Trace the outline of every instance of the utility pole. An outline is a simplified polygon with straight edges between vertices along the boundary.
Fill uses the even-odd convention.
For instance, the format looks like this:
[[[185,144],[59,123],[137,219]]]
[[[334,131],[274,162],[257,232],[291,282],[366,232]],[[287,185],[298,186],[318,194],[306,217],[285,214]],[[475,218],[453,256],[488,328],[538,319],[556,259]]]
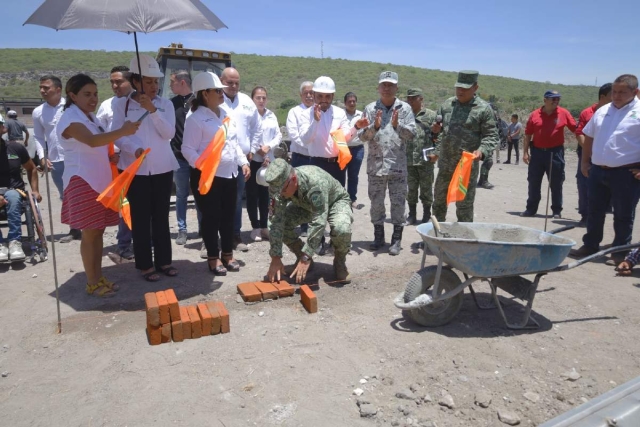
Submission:
[[[323,41],[321,41],[321,59],[325,58],[324,57],[323,48]]]

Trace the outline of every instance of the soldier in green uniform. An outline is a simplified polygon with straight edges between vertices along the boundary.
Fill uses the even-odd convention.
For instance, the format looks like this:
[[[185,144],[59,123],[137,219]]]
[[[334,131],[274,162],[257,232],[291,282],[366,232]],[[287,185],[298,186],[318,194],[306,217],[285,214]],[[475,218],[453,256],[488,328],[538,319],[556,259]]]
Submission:
[[[270,281],[280,280],[280,274],[285,272],[282,260],[282,247],[283,243],[296,255],[297,261],[291,275],[299,283],[305,279],[307,272],[312,265],[312,258],[322,239],[327,221],[330,226],[331,243],[334,248],[334,270],[338,282],[351,283],[346,264],[346,257],[350,249],[352,216],[351,199],[345,188],[327,172],[315,166],[302,166],[294,168],[282,159],[276,159],[267,168],[265,179],[269,186],[272,201],[269,224],[271,261],[267,275]],[[309,223],[307,240],[305,244],[294,232],[295,227],[303,223]]]
[[[416,126],[416,136],[411,140],[407,142],[407,179],[408,187],[407,200],[409,207],[409,215],[407,219],[407,224],[412,225],[416,224],[417,220],[416,206],[419,198],[423,206],[423,213],[422,222],[427,222],[431,215],[431,207],[433,199],[434,164],[424,158],[423,149],[433,147],[434,145],[431,132],[431,127],[434,123],[436,118],[436,112],[429,109],[423,109],[423,94],[420,88],[412,88],[407,90],[407,102],[413,110]]]
[[[479,161],[491,156],[499,141],[493,110],[488,103],[476,95],[478,75],[478,71],[460,71],[455,86],[457,96],[447,99],[437,111],[437,115],[443,118],[443,124],[434,124],[432,128],[433,132],[439,133],[436,143],[436,149],[432,157],[432,161],[438,160],[439,171],[435,185],[433,210],[436,217],[439,221],[445,221],[447,210],[446,202],[448,189],[452,176],[459,161],[463,150],[474,153],[474,160],[465,200],[456,203],[457,209],[457,221],[462,222],[473,222],[473,207],[479,171]]]

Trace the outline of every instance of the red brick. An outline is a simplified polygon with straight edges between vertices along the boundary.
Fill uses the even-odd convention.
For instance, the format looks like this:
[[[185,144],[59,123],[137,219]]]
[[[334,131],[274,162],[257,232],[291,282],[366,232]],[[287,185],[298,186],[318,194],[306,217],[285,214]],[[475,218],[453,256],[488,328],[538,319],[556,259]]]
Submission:
[[[191,322],[189,314],[186,306],[181,306],[180,308],[179,306],[181,316],[181,320],[183,329],[183,338],[186,339],[190,339],[192,338],[191,327]]]
[[[301,301],[306,310],[310,313],[317,313],[317,299],[315,295],[308,285],[302,285],[300,288]]]
[[[152,326],[159,327],[160,325],[159,307],[155,293],[151,292],[144,295],[145,301],[147,321],[147,324]]]
[[[283,280],[279,281],[281,282],[275,282],[273,285],[277,288],[279,295],[280,298],[285,297],[293,296],[295,292],[295,289],[287,282]]]
[[[175,342],[182,342],[184,339],[184,328],[181,320],[176,320],[171,322],[171,324],[172,340]]]
[[[237,290],[245,302],[254,302],[262,300],[262,294],[254,282],[248,282],[237,285]]]
[[[165,295],[169,306],[170,318],[171,322],[181,320],[178,300],[173,289],[165,290]]]
[[[212,317],[212,335],[218,335],[221,331],[221,320],[220,315],[218,311],[216,303],[213,301],[206,301],[206,305]]]
[[[261,292],[263,300],[277,299],[279,295],[279,291],[273,284],[266,282],[255,282],[256,288]]]
[[[171,341],[171,323],[166,323],[161,326],[161,341],[162,343],[166,343]]]
[[[161,327],[159,326],[147,325],[147,329],[148,337],[150,345],[157,345],[161,344],[162,340]]]
[[[230,325],[229,314],[223,303],[220,301],[216,301],[216,307],[220,316],[221,322],[221,333],[229,333],[230,331]]]
[[[191,322],[191,337],[194,339],[200,338],[202,335],[202,326],[200,318],[196,306],[188,306],[187,308]]]
[[[212,317],[205,303],[198,303],[197,306],[198,313],[200,317],[202,330],[202,336],[207,336],[212,334]]]
[[[160,315],[160,324],[165,324],[170,323],[169,306],[164,291],[156,291],[156,296],[158,303]]]

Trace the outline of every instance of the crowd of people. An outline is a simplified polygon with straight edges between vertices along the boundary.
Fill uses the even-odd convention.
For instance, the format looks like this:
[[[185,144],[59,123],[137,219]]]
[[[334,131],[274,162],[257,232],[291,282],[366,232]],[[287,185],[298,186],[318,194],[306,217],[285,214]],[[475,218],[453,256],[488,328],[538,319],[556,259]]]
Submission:
[[[567,110],[559,106],[561,94],[551,89],[543,95],[543,105],[531,113],[524,128],[514,113],[509,126],[501,120],[492,106],[478,95],[478,71],[459,71],[454,94],[435,111],[424,108],[422,89],[410,87],[403,101],[398,94],[398,74],[392,71],[381,72],[377,82],[379,99],[357,110],[357,94],[348,91],[343,98],[345,109],[335,105],[336,84],[328,75],[304,82],[299,87],[300,104],[290,110],[286,122],[291,158],[281,149],[283,136],[274,113],[268,109],[268,90],[257,85],[248,96],[240,91],[240,73],[233,68],[193,75],[183,69],[165,77],[154,58],[140,54],[127,66],[113,67],[109,77],[114,96],[99,105],[96,82],[82,73],[68,79],[62,97],[62,83],[56,76],[42,76],[39,91],[45,102],[33,111],[34,129],[32,140],[24,125],[2,121],[1,130],[9,135],[0,152],[0,208],[8,204],[9,244],[0,245],[0,262],[23,257],[17,204],[23,193],[22,168],[26,169],[33,194],[39,198],[36,165],[48,170],[62,200],[61,222],[71,227],[62,242],[81,239],[80,250],[87,279],[86,293],[102,297],[113,296],[120,288],[101,273],[104,229],[118,225],[118,257],[133,261],[142,278],[152,282],[179,274],[172,264],[172,246],[169,223],[171,190],[175,182],[176,194],[177,246],[187,243],[187,197],[192,192],[197,210],[198,233],[202,240],[201,254],[213,274],[221,276],[241,269],[233,252],[250,250],[242,237],[242,199],[245,192],[251,243],[269,239],[271,262],[266,275],[273,281],[288,273],[300,283],[313,265],[313,256],[333,246],[335,281],[347,283],[351,280],[345,260],[351,246],[353,210],[362,207],[358,202],[358,176],[366,153],[367,188],[374,239],[369,248],[376,252],[384,247],[387,191],[393,228],[388,251],[391,256],[400,254],[404,226],[429,221],[432,214],[440,221],[446,220],[448,188],[463,152],[471,153],[473,161],[465,199],[456,203],[456,219],[461,222],[473,222],[476,187],[493,188],[487,177],[502,138],[508,143],[507,165],[514,150],[516,165],[520,160],[519,142],[523,140],[522,159],[528,166],[528,200],[521,217],[537,215],[545,173],[550,183],[552,218],[560,219],[563,205],[565,130],[576,133],[579,143],[580,166],[578,176],[580,222],[587,227],[583,246],[571,254],[586,257],[599,251],[606,212],[611,204],[614,216],[615,246],[630,244],[635,210],[640,194],[640,106],[637,77],[625,74],[600,89],[598,102],[583,111],[578,124]],[[131,213],[131,226],[95,199],[111,183],[113,167],[124,171],[145,152],[146,156],[130,185],[127,197]],[[622,274],[628,274],[640,255],[621,252],[611,259]],[[298,257],[288,272],[282,262],[283,243]],[[173,99],[157,96],[161,78],[169,78]],[[212,170],[203,170],[202,161],[219,141]],[[417,201],[422,204],[422,219],[418,219]],[[327,224],[331,241],[324,242]]]

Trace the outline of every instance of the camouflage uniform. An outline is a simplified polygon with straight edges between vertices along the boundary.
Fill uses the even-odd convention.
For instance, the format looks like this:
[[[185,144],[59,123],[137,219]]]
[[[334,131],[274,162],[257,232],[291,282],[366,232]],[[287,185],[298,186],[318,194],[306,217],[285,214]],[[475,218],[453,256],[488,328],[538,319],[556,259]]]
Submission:
[[[473,99],[466,104],[461,104],[455,96],[447,99],[438,110],[437,115],[443,116],[443,128],[437,139],[435,153],[439,158],[438,162],[439,172],[435,183],[433,212],[439,221],[445,221],[447,210],[446,202],[449,184],[456,167],[461,157],[462,150],[470,152],[480,150],[485,158],[490,157],[499,141],[493,110],[488,103],[476,95]],[[473,222],[473,206],[479,170],[479,162],[474,161],[465,200],[456,203],[457,211],[457,221],[462,222]],[[459,72],[457,85],[468,88],[477,82],[477,72],[469,71]]]
[[[436,118],[436,114],[434,110],[424,109],[415,115],[416,129],[416,137],[407,142],[407,176],[408,188],[407,201],[409,205],[416,205],[418,201],[418,191],[420,190],[420,199],[425,209],[430,211],[433,199],[434,163],[424,160],[423,149],[433,147],[430,129]]]
[[[494,110],[494,115],[499,138],[499,142],[496,147],[495,151],[496,157],[496,162],[500,164],[500,152],[501,146],[504,141],[506,145],[506,133],[504,127],[500,118],[497,110]],[[482,186],[483,184],[487,184],[490,186],[485,188],[491,188],[494,186],[490,184],[489,185],[488,180],[489,172],[493,165],[493,154],[487,158],[488,159],[483,160],[479,176],[478,186]]]

